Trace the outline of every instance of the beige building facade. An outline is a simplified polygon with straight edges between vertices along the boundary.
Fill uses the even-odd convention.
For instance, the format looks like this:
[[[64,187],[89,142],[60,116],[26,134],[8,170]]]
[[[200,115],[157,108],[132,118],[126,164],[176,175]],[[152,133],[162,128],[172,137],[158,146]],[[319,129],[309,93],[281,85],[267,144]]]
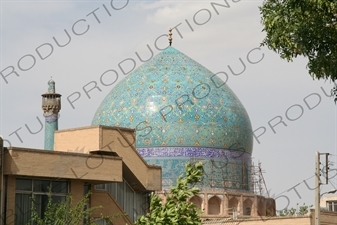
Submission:
[[[326,211],[337,212],[337,195],[329,196],[328,195],[326,196],[321,197],[320,202],[320,207],[326,210]]]
[[[191,197],[189,201],[195,204],[197,208],[202,211],[201,218],[204,219],[227,218],[238,218],[240,217],[259,218],[262,216],[276,216],[276,205],[274,199],[265,197],[250,193],[238,192],[223,191],[201,190],[198,195]],[[166,191],[156,192],[165,203],[166,195]]]
[[[32,195],[37,196],[37,202],[42,206],[38,207],[42,214],[48,192],[48,187],[52,186],[53,200],[63,200],[70,193],[76,203],[81,200],[88,191],[92,192],[88,203],[88,207],[103,206],[93,212],[93,217],[98,219],[103,215],[128,215],[126,216],[119,216],[113,219],[113,224],[132,224],[139,216],[148,212],[149,201],[148,197],[150,192],[155,191],[165,201],[166,191],[162,191],[161,167],[147,164],[137,151],[135,147],[135,129],[101,126],[90,126],[78,128],[55,131],[54,140],[54,151],[13,147],[3,148],[4,153],[2,159],[1,170],[3,174],[1,180],[1,186],[2,218],[3,224],[26,224],[31,217]],[[258,217],[270,215],[275,215],[275,200],[249,193],[214,191],[201,191],[197,196],[193,196],[190,200],[204,213],[200,216],[204,219],[243,217]]]
[[[316,212],[312,209],[307,215],[303,216],[284,216],[266,217],[264,216],[252,218],[243,217],[238,219],[234,219],[230,218],[228,219],[217,220],[213,219],[207,219],[203,221],[203,225],[315,225],[314,217]],[[337,225],[337,212],[321,211],[321,225]]]
[[[138,216],[146,213],[148,208],[148,193],[161,190],[161,170],[159,166],[148,165],[139,155],[135,149],[134,141],[134,130],[100,126],[94,126],[74,129],[55,131],[55,138],[54,151],[12,147],[3,147],[3,141],[1,141],[1,148],[3,152],[1,160],[1,216],[2,224],[15,224],[20,225],[27,224],[31,215],[32,197],[35,196],[38,212],[43,213],[49,191],[49,186],[54,200],[59,201],[64,200],[68,193],[72,195],[74,202],[78,202],[90,189],[92,193],[88,203],[88,207],[103,206],[95,211],[93,217],[98,219],[102,216],[121,215],[113,219],[112,224],[131,224]],[[98,223],[105,224],[104,220]]]

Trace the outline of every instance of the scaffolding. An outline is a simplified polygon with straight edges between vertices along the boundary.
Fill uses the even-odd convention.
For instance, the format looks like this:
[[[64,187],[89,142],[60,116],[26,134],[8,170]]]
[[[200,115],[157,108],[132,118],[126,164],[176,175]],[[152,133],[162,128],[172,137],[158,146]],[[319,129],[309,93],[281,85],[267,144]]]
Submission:
[[[266,190],[269,198],[268,191],[262,173],[264,172],[261,168],[261,163],[259,162],[258,166],[255,166],[250,159],[248,160],[242,157],[238,159],[234,160],[230,160],[226,157],[220,158],[208,158],[194,157],[189,160],[193,164],[198,162],[202,162],[203,164],[204,175],[201,181],[196,185],[203,190],[239,192],[245,192],[252,193],[265,196],[264,190]]]

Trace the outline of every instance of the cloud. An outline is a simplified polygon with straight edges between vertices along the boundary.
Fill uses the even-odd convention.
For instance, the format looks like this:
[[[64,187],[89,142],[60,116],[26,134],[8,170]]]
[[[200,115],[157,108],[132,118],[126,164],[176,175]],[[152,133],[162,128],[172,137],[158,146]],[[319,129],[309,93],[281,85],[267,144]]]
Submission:
[[[142,10],[155,9],[159,9],[163,7],[164,5],[164,7],[169,5],[173,5],[173,6],[178,4],[193,3],[193,4],[201,2],[205,2],[206,1],[190,0],[186,0],[182,2],[183,1],[175,0],[168,1],[166,0],[161,0],[159,1],[151,1],[141,2],[136,5],[137,8]]]
[[[76,6],[74,2],[70,1],[66,2],[64,1],[60,2],[54,1],[44,1],[36,2],[35,0],[33,5],[32,2],[28,1],[20,1],[19,5],[18,2],[5,1],[1,3],[3,8],[2,14],[3,12],[3,18],[7,18],[11,16],[12,15],[16,15],[34,17],[38,18],[42,16],[42,17],[46,15],[51,15],[62,12],[66,12],[72,10],[74,10]]]
[[[209,7],[209,3],[203,2],[197,2],[193,3],[189,2],[161,2],[161,4],[158,3],[158,7],[153,10],[154,12],[149,14],[147,17],[147,22],[159,25],[165,25],[169,23],[172,24],[176,24],[186,19],[191,17],[197,11],[206,7]]]
[[[228,0],[224,1],[164,1],[148,2],[144,3],[144,2],[137,4],[137,8],[140,8],[144,10],[148,10],[147,22],[160,25],[165,25],[168,23],[174,24],[182,21],[189,18],[197,19],[201,20],[209,15],[205,12],[208,10],[213,15],[225,13],[229,18],[235,13],[245,16],[247,9],[251,10],[251,4],[256,5],[256,10],[260,3],[256,1],[252,2],[240,1],[236,3]]]
[[[174,1],[169,1],[171,2],[165,1],[155,1],[153,2],[141,2],[136,5],[135,8],[141,10],[149,10],[156,9],[167,6],[169,4],[175,4],[178,2]]]

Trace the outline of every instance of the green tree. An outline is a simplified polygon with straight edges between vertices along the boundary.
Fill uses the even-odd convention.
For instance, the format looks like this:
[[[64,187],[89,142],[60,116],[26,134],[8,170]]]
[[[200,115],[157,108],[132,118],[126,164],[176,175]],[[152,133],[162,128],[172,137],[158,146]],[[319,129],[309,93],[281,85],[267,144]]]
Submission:
[[[284,59],[291,61],[299,55],[306,57],[308,61],[307,67],[310,75],[315,79],[321,79],[330,80],[334,82],[337,80],[337,0],[264,0],[263,5],[259,7],[262,18],[263,29],[267,34],[261,45],[268,47],[280,55]],[[332,90],[335,96],[335,103],[337,100],[337,85]]]
[[[193,165],[189,163],[185,165],[186,173],[185,177],[180,176],[177,180],[176,186],[170,188],[170,192],[167,196],[165,204],[163,204],[158,196],[154,194],[151,195],[150,209],[150,213],[146,215],[141,217],[136,221],[135,225],[200,225],[202,224],[199,216],[200,212],[193,203],[187,201],[189,198],[195,195],[199,192],[199,189],[193,186],[198,182],[199,182],[203,175],[203,168],[201,163],[197,163]]]
[[[186,171],[186,177],[179,176],[176,186],[170,188],[170,192],[167,196],[165,204],[162,204],[161,200],[156,194],[151,194],[150,210],[149,214],[141,217],[137,220],[136,225],[188,225],[201,225],[200,212],[193,203],[187,201],[189,198],[197,194],[200,190],[193,186],[199,182],[203,175],[203,168],[201,163],[192,164],[188,163],[185,167]],[[53,202],[51,194],[48,195],[48,203],[44,215],[40,215],[35,204],[32,207],[32,216],[31,220],[27,225],[33,223],[37,225],[76,225],[86,219],[88,225],[95,225],[95,223],[91,217],[93,211],[100,207],[86,208],[86,204],[88,200],[90,193],[89,193],[76,204],[73,203],[72,195],[68,195],[65,201],[57,203]],[[105,219],[108,221],[116,217],[125,215],[114,215],[100,218]]]
[[[294,208],[289,208],[291,209],[286,208],[284,209],[279,212],[279,216],[294,216],[296,212],[296,209]]]
[[[90,193],[89,193],[77,203],[75,205],[73,202],[72,196],[70,195],[67,196],[65,201],[59,202],[53,202],[51,194],[48,195],[48,200],[46,208],[44,215],[40,215],[37,210],[36,204],[33,202],[32,208],[32,217],[30,221],[27,225],[33,224],[40,225],[77,225],[84,220],[87,220],[87,225],[93,225],[95,224],[91,217],[92,212],[97,209],[102,207],[85,208],[87,203]],[[34,196],[32,201],[35,202]]]
[[[301,206],[300,206],[297,212],[297,215],[305,215],[310,211],[308,210],[314,206],[312,205],[308,206],[304,204]]]
[[[309,209],[314,205],[308,206],[304,203],[303,205],[296,209],[294,208],[289,208],[291,209],[286,208],[282,210],[279,212],[279,216],[301,216],[306,215],[309,211]]]

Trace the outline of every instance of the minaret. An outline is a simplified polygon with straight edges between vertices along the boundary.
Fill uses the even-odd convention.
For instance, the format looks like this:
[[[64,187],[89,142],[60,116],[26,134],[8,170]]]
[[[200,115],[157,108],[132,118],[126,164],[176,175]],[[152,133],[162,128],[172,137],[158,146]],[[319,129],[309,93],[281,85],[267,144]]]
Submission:
[[[44,149],[49,150],[53,150],[54,148],[54,132],[59,129],[58,128],[58,122],[59,112],[61,108],[61,95],[57,93],[55,93],[55,83],[51,78],[48,83],[48,92],[44,94],[42,94],[42,108],[44,112],[45,122],[45,130]]]

